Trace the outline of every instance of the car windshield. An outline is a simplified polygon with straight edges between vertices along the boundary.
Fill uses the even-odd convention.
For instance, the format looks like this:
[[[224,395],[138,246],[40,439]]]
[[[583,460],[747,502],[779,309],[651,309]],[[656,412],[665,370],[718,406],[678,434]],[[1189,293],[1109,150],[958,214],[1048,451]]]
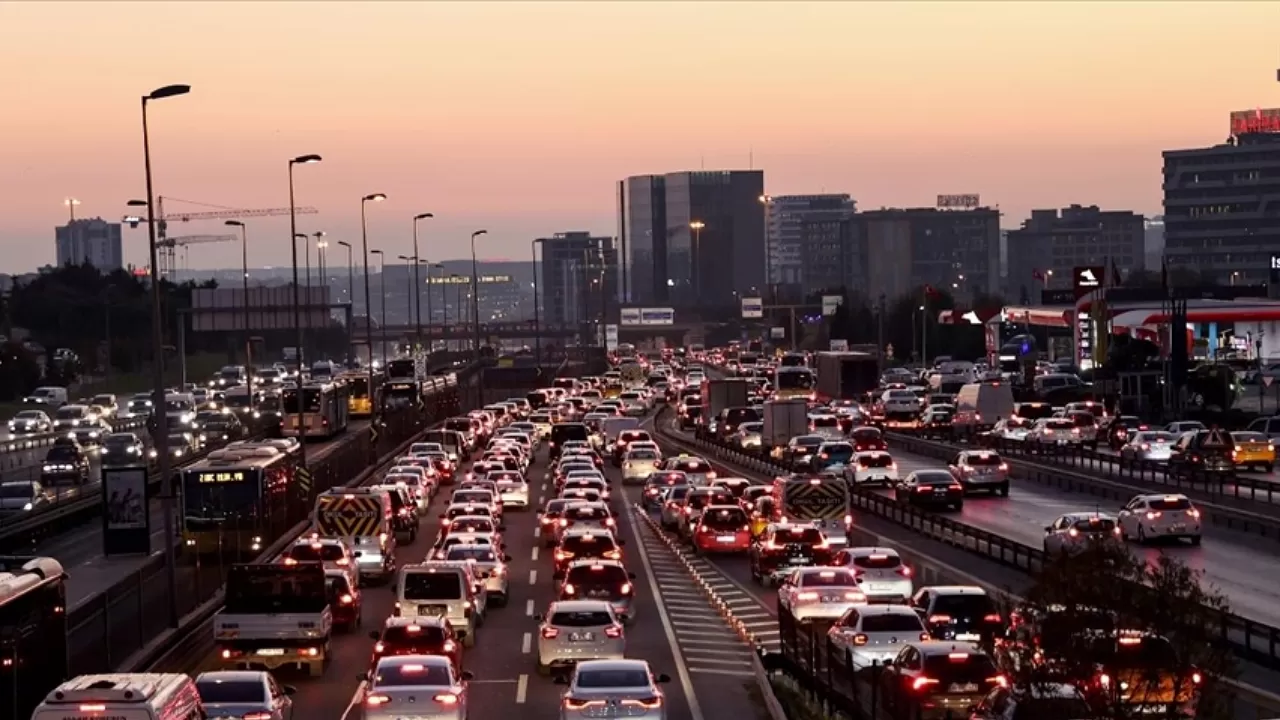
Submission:
[[[196,681],[197,690],[201,700],[204,704],[234,704],[257,705],[265,703],[266,697],[265,684],[261,679],[249,680],[237,680],[205,679]]]
[[[626,572],[620,565],[592,564],[590,565],[581,565],[570,568],[566,575],[566,583],[589,590],[596,589],[606,589],[618,591],[628,580]]]
[[[1072,528],[1077,531],[1082,533],[1097,534],[1112,533],[1115,528],[1115,523],[1113,519],[1092,517],[1085,519],[1078,519],[1072,524]]]
[[[923,485],[949,485],[955,481],[949,473],[942,471],[928,471],[926,472],[920,472],[915,475],[918,484]]]
[[[43,414],[39,411],[20,411],[15,417],[15,419],[30,420],[34,420],[41,419]]]
[[[1172,443],[1174,440],[1174,434],[1166,432],[1142,432],[1135,435],[1134,441],[1140,443]]]
[[[34,489],[32,484],[28,483],[5,483],[0,485],[0,498],[30,498],[34,496]]]
[[[980,467],[998,467],[1002,461],[999,455],[992,453],[975,453],[967,456],[967,464],[971,466]]]
[[[857,586],[857,580],[853,573],[841,570],[826,570],[815,573],[806,573],[802,575],[800,585],[804,587],[842,587]]]
[[[462,597],[462,591],[459,573],[454,572],[411,572],[403,575],[403,597],[407,600],[450,600]]]
[[[603,520],[608,517],[608,513],[604,508],[587,506],[578,506],[567,509],[564,514],[570,519],[587,521],[598,520]]]
[[[885,614],[871,614],[863,616],[861,622],[861,631],[865,633],[892,632],[918,633],[925,629],[919,617],[914,614],[887,613]]]
[[[833,415],[824,415],[822,416],[816,416],[811,418],[811,426],[815,428],[836,428],[839,424],[839,419]]]
[[[425,654],[431,654],[439,651],[440,645],[449,639],[443,627],[429,625],[396,625],[384,628],[382,635],[380,639],[386,646],[394,646],[396,651],[406,654],[420,650]]]
[[[806,544],[820,544],[823,540],[822,532],[817,529],[810,527],[794,527],[779,528],[777,532],[777,542],[781,544],[803,543]]]
[[[991,689],[984,684],[1000,673],[989,658],[984,654],[954,653],[927,655],[924,660],[925,675],[939,679],[940,689],[945,692],[948,687],[954,684],[967,685],[977,683],[983,692]]]
[[[702,517],[702,524],[716,530],[739,530],[748,522],[745,512],[740,508],[734,507],[722,508],[716,507],[705,512]]]
[[[489,545],[455,545],[448,550],[446,559],[450,561],[474,561],[478,563],[497,563],[498,559],[493,547]]]
[[[861,467],[872,468],[883,468],[890,467],[893,463],[892,456],[881,454],[879,455],[863,455],[858,458],[858,463]]]
[[[855,430],[851,433],[851,437],[855,442],[866,443],[881,440],[882,436],[879,430],[872,428],[861,428]]]
[[[557,611],[553,613],[549,621],[549,625],[561,627],[596,627],[612,625],[614,620],[607,610],[597,610],[595,611]]]
[[[637,669],[587,669],[576,672],[576,686],[583,688],[649,688],[649,675],[645,670]]]
[[[825,456],[823,459],[836,463],[842,463],[846,464],[850,462],[854,453],[854,449],[851,444],[843,443],[836,443],[822,446],[820,452]]]
[[[611,536],[606,533],[599,535],[572,535],[565,538],[561,544],[560,549],[575,556],[590,555],[594,556],[613,551],[617,549],[616,543]]]
[[[441,665],[396,664],[380,666],[372,684],[375,688],[390,687],[432,687],[445,688],[451,686],[452,680],[449,670]]]
[[[653,461],[658,459],[658,454],[654,451],[640,449],[642,450],[632,450],[628,455],[628,460],[635,461]]]
[[[1182,497],[1171,497],[1150,500],[1149,505],[1152,510],[1161,511],[1179,511],[1191,509],[1192,505],[1188,498]]]
[[[309,543],[292,546],[288,556],[295,561],[312,561],[335,562],[346,557],[342,547],[331,543]]]
[[[941,594],[935,598],[931,612],[956,617],[983,617],[995,611],[994,603],[989,596],[976,594],[961,594],[953,595]]]
[[[74,447],[63,445],[56,445],[51,447],[47,454],[46,459],[53,461],[70,461],[78,458],[78,454]]]

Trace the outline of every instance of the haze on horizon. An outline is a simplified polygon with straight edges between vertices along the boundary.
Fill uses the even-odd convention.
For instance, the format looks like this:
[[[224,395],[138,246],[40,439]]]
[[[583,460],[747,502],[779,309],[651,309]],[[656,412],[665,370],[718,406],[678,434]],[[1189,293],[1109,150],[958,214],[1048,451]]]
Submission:
[[[416,212],[436,213],[422,228],[423,255],[433,260],[464,257],[470,231],[486,227],[480,258],[527,260],[530,239],[569,229],[616,235],[614,183],[627,175],[695,169],[763,168],[769,193],[849,192],[863,208],[930,205],[938,193],[980,193],[1015,228],[1031,209],[1079,203],[1159,214],[1162,149],[1208,146],[1226,138],[1230,110],[1278,105],[1280,3],[1106,3],[570,2],[560,3],[184,2],[0,2],[0,80],[6,94],[0,116],[0,245],[6,273],[27,272],[54,259],[53,227],[67,219],[63,198],[78,197],[77,216],[120,219],[127,199],[144,196],[138,98],[157,86],[187,82],[193,93],[153,105],[151,132],[157,194],[229,207],[287,206],[286,159],[318,152],[325,162],[297,170],[297,204],[318,207],[320,215],[299,217],[299,231],[358,241],[360,196],[385,191],[389,200],[369,210],[370,244],[392,256],[410,253],[410,219]],[[288,220],[250,220],[251,265],[283,265],[288,259]],[[191,267],[233,267],[240,261],[237,244],[192,248]],[[125,262],[145,265],[145,231],[125,229]],[[182,225],[180,234],[225,232],[219,222]],[[198,208],[170,202],[171,211]]]

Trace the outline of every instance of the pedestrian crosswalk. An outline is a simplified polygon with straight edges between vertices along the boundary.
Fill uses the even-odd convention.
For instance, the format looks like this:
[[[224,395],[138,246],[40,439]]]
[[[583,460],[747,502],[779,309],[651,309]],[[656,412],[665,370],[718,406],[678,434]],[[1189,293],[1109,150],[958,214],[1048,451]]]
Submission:
[[[641,520],[637,523],[638,535],[653,571],[658,595],[667,615],[680,652],[690,674],[752,676],[750,657],[752,650],[727,624],[724,618],[712,605],[685,565],[647,523]]]

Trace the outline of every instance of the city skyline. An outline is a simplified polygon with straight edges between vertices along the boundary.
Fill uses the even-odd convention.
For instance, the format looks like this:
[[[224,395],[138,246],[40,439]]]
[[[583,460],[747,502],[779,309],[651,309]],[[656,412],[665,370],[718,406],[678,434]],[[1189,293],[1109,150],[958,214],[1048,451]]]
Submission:
[[[706,169],[764,169],[766,192],[779,195],[850,193],[862,209],[930,206],[937,194],[974,192],[1003,212],[1002,227],[1017,228],[1033,209],[1083,204],[1160,215],[1162,150],[1211,146],[1226,138],[1229,111],[1280,104],[1275,78],[1276,51],[1266,32],[1280,22],[1280,7],[1267,4],[1167,4],[1153,25],[1150,4],[1067,5],[591,4],[85,4],[69,16],[59,4],[6,4],[0,63],[24,71],[7,100],[25,112],[0,114],[0,168],[8,212],[0,214],[0,240],[10,273],[27,272],[54,260],[53,228],[67,221],[66,196],[79,199],[76,217],[119,221],[126,200],[143,195],[137,97],[171,81],[192,84],[192,95],[155,105],[151,120],[157,194],[217,205],[254,208],[286,206],[285,160],[301,153],[320,153],[325,162],[297,173],[297,202],[321,213],[297,218],[300,231],[358,240],[360,196],[385,191],[389,200],[369,210],[370,246],[405,253],[414,213],[436,214],[422,225],[423,255],[435,261],[467,257],[470,231],[489,229],[477,250],[485,260],[523,260],[530,240],[570,226],[608,237],[616,234],[616,181],[632,175]],[[288,259],[288,218],[249,220],[250,265],[282,266]],[[191,268],[234,267],[239,248],[230,243],[192,249]],[[124,228],[124,263],[145,265],[145,230]],[[130,38],[142,22],[151,29],[146,43],[119,42],[103,53],[101,37]],[[1187,46],[1229,35],[1232,49],[1185,54]],[[762,93],[785,84],[788,101],[762,103]],[[217,222],[184,224],[182,232],[222,232]],[[669,113],[669,104],[694,106],[697,112]],[[170,211],[202,208],[172,201]]]

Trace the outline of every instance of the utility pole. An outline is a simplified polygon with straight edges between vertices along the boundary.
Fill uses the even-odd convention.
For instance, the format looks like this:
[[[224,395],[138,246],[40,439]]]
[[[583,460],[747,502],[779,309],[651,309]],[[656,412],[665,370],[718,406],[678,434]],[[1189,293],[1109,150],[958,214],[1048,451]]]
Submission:
[[[886,350],[884,330],[885,330],[885,312],[886,298],[885,294],[881,293],[878,299],[877,322],[878,326],[877,335],[878,354],[882,369],[886,359]]]

